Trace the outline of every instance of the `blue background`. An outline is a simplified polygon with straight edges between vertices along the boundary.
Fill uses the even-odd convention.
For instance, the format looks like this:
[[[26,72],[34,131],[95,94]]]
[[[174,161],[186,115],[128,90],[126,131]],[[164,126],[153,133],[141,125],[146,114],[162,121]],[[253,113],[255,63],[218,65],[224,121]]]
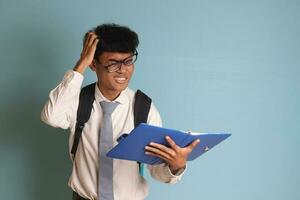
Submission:
[[[71,190],[66,186],[71,169],[67,146],[68,132],[44,125],[40,120],[40,112],[50,90],[56,86],[67,70],[72,68],[80,55],[83,34],[92,27],[105,22],[113,22],[127,25],[138,32],[140,37],[139,58],[131,85],[133,89],[141,88],[152,97],[162,116],[165,127],[202,132],[229,132],[233,134],[229,139],[188,165],[188,170],[180,183],[173,185],[167,185],[154,181],[147,175],[151,185],[151,193],[148,199],[179,199],[274,200],[300,200],[300,158],[299,153],[300,131],[300,109],[299,105],[300,65],[300,0],[227,0],[206,0],[190,1],[172,0],[85,1],[81,0],[49,1],[28,0],[24,1],[10,0],[0,0],[0,60],[1,64],[0,83],[1,87],[0,128],[0,189],[1,199],[12,200],[18,199],[29,200],[71,199]],[[88,72],[85,79],[85,84],[95,81],[95,77],[92,72]]]

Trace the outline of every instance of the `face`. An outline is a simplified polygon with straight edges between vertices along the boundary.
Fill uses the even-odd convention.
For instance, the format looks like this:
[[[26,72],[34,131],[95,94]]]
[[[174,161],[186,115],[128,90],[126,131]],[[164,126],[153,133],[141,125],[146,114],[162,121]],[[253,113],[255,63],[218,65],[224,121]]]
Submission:
[[[117,61],[121,61],[131,56],[133,54],[129,53],[107,52],[105,52],[101,54],[101,55],[98,59],[98,61],[93,60],[92,70],[96,72],[98,79],[98,84],[101,91],[104,95],[107,94],[117,94],[117,95],[122,91],[127,88],[129,82],[134,71],[134,64],[128,66],[123,64],[122,65],[120,69],[114,72],[109,72],[104,66],[111,64]]]

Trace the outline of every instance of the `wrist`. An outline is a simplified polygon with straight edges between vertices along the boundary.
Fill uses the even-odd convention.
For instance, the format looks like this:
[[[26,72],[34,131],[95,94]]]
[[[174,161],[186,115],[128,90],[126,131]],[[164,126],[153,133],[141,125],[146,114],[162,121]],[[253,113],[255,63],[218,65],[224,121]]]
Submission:
[[[186,166],[185,165],[181,167],[177,167],[169,165],[170,166],[168,166],[172,174],[177,174],[178,172],[179,171],[185,168]]]
[[[82,74],[84,74],[85,71],[88,66],[89,65],[85,63],[80,60],[79,60],[74,67],[73,70],[78,72]]]

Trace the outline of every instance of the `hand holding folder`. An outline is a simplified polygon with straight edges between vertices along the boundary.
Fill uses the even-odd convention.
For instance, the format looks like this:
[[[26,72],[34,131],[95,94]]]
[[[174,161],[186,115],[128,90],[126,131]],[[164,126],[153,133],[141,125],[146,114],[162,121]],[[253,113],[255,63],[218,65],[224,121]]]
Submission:
[[[200,139],[200,144],[197,145],[190,154],[188,158],[189,161],[193,160],[209,150],[222,141],[229,137],[232,134],[224,133],[216,133],[212,134],[204,133],[189,133],[181,131],[159,127],[146,124],[143,123],[131,131],[131,133],[119,140],[119,144],[118,144],[112,149],[107,153],[107,156],[112,158],[130,160],[148,164],[153,165],[164,163],[165,161],[160,158],[153,156],[145,154],[145,147],[151,142],[158,143],[167,146],[169,146],[165,138],[166,136],[170,136],[175,143],[180,147],[186,147],[196,139]]]

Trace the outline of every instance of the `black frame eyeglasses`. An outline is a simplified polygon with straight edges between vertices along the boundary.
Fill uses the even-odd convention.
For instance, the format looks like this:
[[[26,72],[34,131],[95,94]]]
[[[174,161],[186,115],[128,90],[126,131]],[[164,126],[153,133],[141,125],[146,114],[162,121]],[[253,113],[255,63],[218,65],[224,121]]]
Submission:
[[[99,64],[104,67],[107,71],[113,73],[111,72],[115,72],[119,70],[122,66],[122,64],[126,66],[132,66],[136,61],[138,56],[138,52],[136,51],[135,50],[134,54],[122,60],[118,61],[117,60],[112,63],[106,65],[102,65],[100,62]]]

